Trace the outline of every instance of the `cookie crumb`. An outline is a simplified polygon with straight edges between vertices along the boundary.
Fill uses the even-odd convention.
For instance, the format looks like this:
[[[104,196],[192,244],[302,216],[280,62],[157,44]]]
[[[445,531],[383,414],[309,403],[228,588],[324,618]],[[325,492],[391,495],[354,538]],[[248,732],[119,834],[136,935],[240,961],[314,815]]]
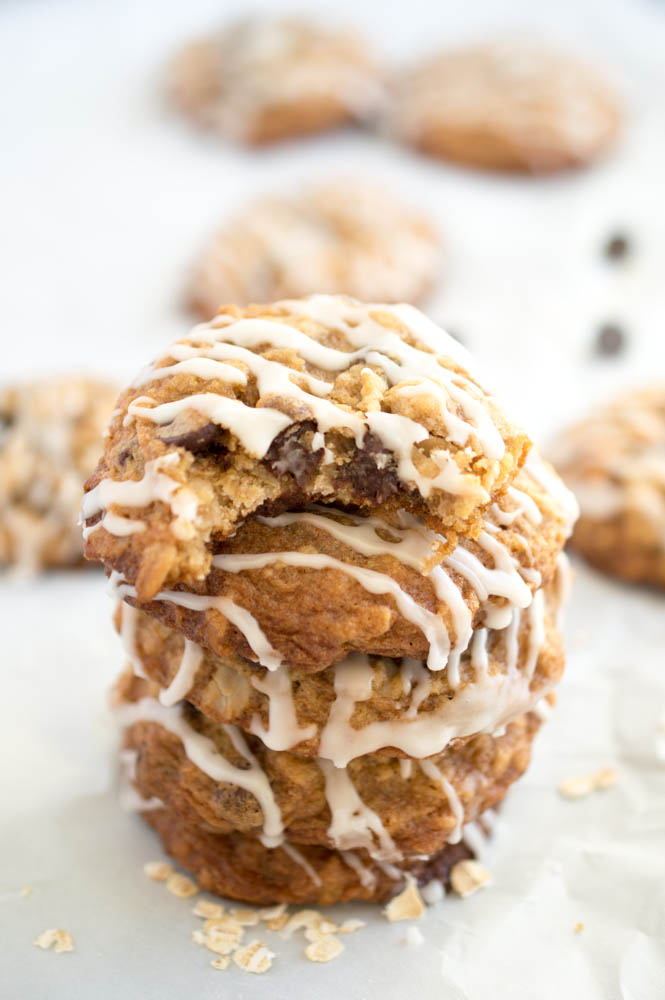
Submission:
[[[166,862],[156,861],[151,861],[144,864],[143,869],[144,873],[149,879],[157,881],[166,881],[173,873],[173,869],[172,865]]]
[[[411,877],[407,877],[407,886],[401,893],[391,899],[387,906],[383,909],[384,914],[390,922],[394,922],[409,919],[419,919],[425,911],[425,905],[416,885],[415,880]]]
[[[32,887],[28,886],[26,886],[20,890],[20,895],[22,898],[26,898],[31,895],[33,891]]]
[[[235,951],[233,955],[233,961],[242,969],[247,972],[258,974],[264,973],[270,969],[275,954],[266,947],[264,943],[258,940],[255,940],[247,945]]]
[[[310,943],[305,950],[305,954],[308,959],[313,962],[327,962],[338,956],[344,950],[344,946],[340,940],[331,934],[325,934]]]
[[[594,348],[596,354],[607,357],[614,356],[620,353],[625,349],[627,340],[624,329],[618,324],[613,322],[608,322],[601,325],[598,330],[595,341]]]
[[[189,877],[176,873],[171,873],[166,880],[166,889],[175,896],[182,899],[189,898],[197,894],[198,889],[195,883]]]
[[[223,916],[225,908],[221,905],[205,899],[199,899],[196,903],[192,910],[193,915],[207,919],[215,918],[219,918]]]
[[[423,943],[425,939],[422,933],[418,927],[412,925],[407,929],[404,941],[408,947],[418,947]]]
[[[33,944],[42,949],[47,950],[54,946],[53,950],[57,953],[70,952],[74,950],[74,941],[72,935],[61,929],[46,929],[34,940]]]
[[[450,882],[454,892],[462,898],[466,898],[491,881],[491,874],[483,865],[472,859],[465,859],[456,863],[453,867],[450,874]]]
[[[579,922],[575,925],[574,929],[576,933],[581,933],[584,929],[584,924],[580,922]]]
[[[561,782],[557,787],[559,794],[565,799],[577,799],[585,797],[596,790],[604,790],[615,784],[618,774],[617,769],[612,767],[606,767],[586,775],[573,776]]]
[[[210,965],[214,968],[221,971],[227,969],[230,963],[230,958],[226,956],[220,956],[211,961]]]

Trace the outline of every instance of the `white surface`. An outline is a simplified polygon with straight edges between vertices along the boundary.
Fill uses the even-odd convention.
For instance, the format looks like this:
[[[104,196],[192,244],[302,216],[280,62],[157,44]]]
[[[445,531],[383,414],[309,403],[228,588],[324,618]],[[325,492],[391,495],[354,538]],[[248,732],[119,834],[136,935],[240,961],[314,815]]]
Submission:
[[[209,0],[134,3],[42,1],[0,6],[0,214],[3,238],[0,253],[3,378],[76,368],[128,377],[188,322],[177,312],[183,272],[208,232],[249,194],[352,170],[382,178],[431,212],[444,234],[447,252],[441,288],[428,310],[462,332],[499,387],[536,436],[555,428],[617,386],[663,375],[665,104],[665,9],[655,1],[586,0],[544,4],[485,0],[460,7],[413,0],[407,9],[338,1],[334,10],[374,31],[379,47],[396,58],[480,31],[534,26],[599,58],[612,72],[626,95],[631,124],[617,153],[593,171],[547,180],[486,177],[428,162],[366,135],[344,133],[249,155],[191,130],[162,106],[162,63],[177,40],[213,23],[223,5]],[[345,908],[368,919],[368,927],[345,940],[347,953],[329,966],[312,966],[302,958],[303,943],[269,939],[279,958],[266,978],[209,969],[210,955],[187,940],[196,923],[189,906],[142,877],[141,863],[159,855],[155,840],[138,818],[120,813],[111,790],[113,734],[104,695],[122,660],[101,573],[56,574],[34,583],[0,580],[3,635],[0,800],[0,994],[4,998],[175,998],[344,996],[356,1000],[413,995],[459,1000],[580,997],[586,1000],[660,1000],[665,992],[665,761],[658,758],[658,720],[665,710],[663,597],[605,581],[583,568],[578,573],[567,631],[571,655],[559,707],[537,743],[533,766],[509,799],[488,857],[494,886],[466,901],[446,900],[420,922],[425,944],[406,947],[406,925],[388,925],[372,907]],[[615,763],[620,770],[618,786],[580,802],[563,802],[553,789],[565,777]],[[621,359],[594,361],[588,352],[596,321],[617,316],[630,330],[630,351]],[[637,251],[625,268],[601,261],[597,248],[616,225],[629,230]],[[30,943],[41,930],[56,925],[73,932],[77,951],[69,956],[38,952]],[[35,888],[28,899],[17,894],[25,884]]]

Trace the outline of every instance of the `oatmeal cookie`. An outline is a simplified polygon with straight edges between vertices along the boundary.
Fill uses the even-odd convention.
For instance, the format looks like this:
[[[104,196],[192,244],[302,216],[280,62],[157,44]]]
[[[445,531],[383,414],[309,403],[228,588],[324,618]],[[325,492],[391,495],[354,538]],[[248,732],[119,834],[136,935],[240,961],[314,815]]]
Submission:
[[[394,134],[430,155],[464,164],[495,170],[538,172],[552,171],[589,164],[608,148],[618,133],[620,117],[617,101],[609,87],[593,69],[571,57],[528,43],[478,45],[439,54],[396,81],[388,121]]]
[[[382,85],[376,61],[366,44],[352,33],[326,29],[308,20],[294,17],[273,19],[258,16],[241,20],[210,36],[185,47],[175,59],[172,70],[171,91],[174,103],[198,124],[250,145],[260,145],[291,137],[318,132],[364,120],[373,115],[382,96]]]
[[[516,611],[513,623],[501,630],[478,630],[455,670],[429,671],[422,661],[350,654],[345,660],[316,674],[284,664],[272,672],[236,655],[224,659],[184,638],[180,633],[123,604],[119,609],[133,669],[158,684],[160,702],[170,707],[185,698],[213,722],[232,724],[259,737],[270,749],[332,759],[336,766],[346,766],[352,758],[367,754],[424,758],[441,753],[450,742],[466,739],[480,732],[494,732],[535,705],[559,683],[565,665],[561,638],[555,626],[557,595],[539,592],[526,612]]]
[[[117,391],[105,383],[85,378],[66,377],[9,386],[0,389],[0,566],[13,565],[29,571],[82,563],[82,548],[78,518],[84,482],[93,470],[102,446],[102,433],[111,413]]]
[[[209,572],[215,549],[253,513],[274,514],[313,502],[331,503],[387,516],[404,509],[446,535],[446,546],[453,548],[458,534],[478,533],[485,510],[512,483],[530,448],[529,440],[469,372],[472,363],[467,351],[412,306],[364,305],[343,297],[323,295],[266,306],[230,307],[174,345],[121,396],[101,462],[87,483],[83,506],[87,558],[100,560],[136,587],[139,601],[146,602],[164,588],[203,580]]]
[[[394,758],[363,756],[352,760],[346,768],[337,768],[330,760],[297,756],[286,751],[271,751],[258,739],[233,726],[214,724],[187,704],[166,708],[154,697],[156,686],[136,678],[120,692],[129,701],[117,709],[121,724],[126,727],[125,748],[137,752],[135,785],[142,796],[157,799],[189,824],[205,826],[221,834],[238,833],[251,837],[261,837],[267,846],[279,846],[285,834],[293,844],[312,844],[341,850],[363,848],[379,860],[394,861],[406,856],[436,853],[448,842],[458,842],[463,826],[502,800],[508,787],[524,772],[529,762],[531,743],[540,723],[536,713],[524,714],[495,735],[481,734],[459,745],[453,744],[435,758],[409,762]]]
[[[326,905],[354,900],[383,902],[394,895],[404,874],[412,873],[418,883],[423,886],[435,880],[448,888],[451,869],[458,861],[473,857],[473,851],[464,841],[446,846],[431,856],[421,859],[406,859],[394,865],[376,862],[364,851],[341,851],[313,845],[293,845],[286,841],[280,848],[265,848],[257,838],[211,832],[204,824],[195,825],[185,822],[177,813],[164,809],[145,812],[143,817],[159,834],[166,852],[184,868],[193,873],[201,889],[256,905],[265,905],[279,902]]]
[[[453,552],[446,555],[446,541],[412,518],[401,517],[401,524],[390,524],[378,518],[354,515],[329,507],[313,507],[272,517],[253,517],[216,548],[211,569],[202,584],[161,592],[141,608],[223,657],[237,653],[271,667],[284,662],[310,672],[324,669],[353,651],[424,659],[432,669],[454,668],[477,626],[499,628],[509,623],[514,608],[527,608],[535,591],[553,580],[558,554],[569,532],[571,496],[537,455],[531,455],[507,492],[487,513],[477,539],[462,538]],[[113,586],[117,596],[136,606],[136,588],[114,575]],[[535,476],[545,472],[551,493]]]
[[[562,434],[550,449],[551,458],[579,501],[581,514],[574,531],[571,545],[600,570],[626,580],[665,586],[665,387],[653,387],[621,396]]]
[[[202,319],[207,320],[226,302],[241,304],[299,297],[316,292],[344,293],[364,301],[419,302],[432,286],[439,266],[440,250],[438,238],[429,221],[377,184],[350,180],[320,185],[298,195],[260,199],[228,222],[205,252],[190,279],[187,295],[188,306]]]

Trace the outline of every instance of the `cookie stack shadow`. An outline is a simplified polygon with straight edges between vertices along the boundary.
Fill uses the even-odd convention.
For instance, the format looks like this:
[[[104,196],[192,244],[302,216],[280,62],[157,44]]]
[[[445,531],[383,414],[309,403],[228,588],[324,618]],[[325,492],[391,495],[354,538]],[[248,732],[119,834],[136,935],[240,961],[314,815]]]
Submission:
[[[139,409],[189,399],[189,414],[203,408],[201,379],[211,376],[199,361],[222,356],[212,345],[222,339],[230,353],[251,338],[243,322],[260,322],[267,338],[270,310],[258,319],[236,314],[232,321],[208,325],[215,333],[207,338],[199,327],[196,365],[177,369],[193,355],[173,348],[155,365],[171,367],[166,378],[155,378],[153,369],[120,402],[116,426],[84,507],[87,556],[104,559],[117,602],[116,621],[129,663],[114,692],[138,808],[158,833],[167,852],[194,875],[203,889],[260,905],[279,901],[327,904],[348,899],[384,900],[395,893],[407,874],[436,896],[453,864],[474,855],[509,787],[526,770],[533,741],[565,667],[557,620],[568,572],[561,551],[574,519],[574,502],[551,468],[501,424],[506,452],[515,448],[515,460],[467,531],[437,531],[428,512],[396,487],[388,503],[377,483],[396,455],[368,464],[368,451],[356,448],[343,466],[341,445],[311,425],[261,466],[280,483],[269,500],[258,495],[232,530],[208,534],[206,574],[192,572],[192,496],[200,519],[202,479],[209,485],[223,466],[228,477],[229,450],[213,442],[209,423],[172,426],[155,450],[155,422]],[[334,350],[360,350],[347,300],[333,300],[334,327],[350,340]],[[375,343],[408,314],[386,310],[387,320],[363,312],[364,336]],[[314,485],[322,459],[348,471],[334,494]],[[288,302],[276,310],[282,346],[286,329],[306,357],[301,324],[290,315]],[[313,323],[307,335],[331,351],[330,340]],[[124,470],[115,462],[131,446],[132,466]],[[349,502],[349,482],[367,502]],[[167,547],[162,526],[178,524]],[[177,462],[185,462],[186,476],[171,478]],[[284,354],[273,354],[271,364],[284,365]]]

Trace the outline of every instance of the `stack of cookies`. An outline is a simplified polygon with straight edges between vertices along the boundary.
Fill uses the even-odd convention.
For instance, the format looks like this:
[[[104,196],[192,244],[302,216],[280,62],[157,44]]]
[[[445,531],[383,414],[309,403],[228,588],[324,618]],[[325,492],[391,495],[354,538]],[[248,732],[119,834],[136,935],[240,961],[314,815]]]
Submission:
[[[409,874],[421,884],[446,882],[452,864],[471,853],[486,817],[528,765],[530,748],[565,665],[556,619],[568,575],[560,553],[576,515],[573,498],[480,381],[467,351],[411,306],[364,305],[341,296],[315,296],[268,306],[228,307],[158,357],[119,399],[101,461],[83,499],[87,557],[105,563],[130,665],[116,687],[117,710],[145,818],[159,833],[167,851],[207,889],[256,904],[387,898]]]

